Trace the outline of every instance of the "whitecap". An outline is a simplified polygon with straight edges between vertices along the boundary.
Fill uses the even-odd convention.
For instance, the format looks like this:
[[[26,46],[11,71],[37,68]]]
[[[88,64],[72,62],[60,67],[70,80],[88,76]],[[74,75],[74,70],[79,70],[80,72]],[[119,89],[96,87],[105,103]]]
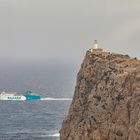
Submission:
[[[49,137],[60,137],[60,134],[58,133],[53,133],[55,134],[46,135]]]

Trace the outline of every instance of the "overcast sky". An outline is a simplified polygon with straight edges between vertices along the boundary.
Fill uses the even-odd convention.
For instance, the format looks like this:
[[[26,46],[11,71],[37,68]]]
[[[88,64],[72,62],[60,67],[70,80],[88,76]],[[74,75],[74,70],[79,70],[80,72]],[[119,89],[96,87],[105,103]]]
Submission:
[[[40,60],[38,61],[50,60],[54,59],[61,60],[61,59],[78,62],[82,60],[86,50],[92,47],[94,39],[97,39],[101,48],[108,51],[120,53],[128,54],[132,56],[140,57],[140,0],[0,0],[0,59],[4,61],[8,60],[29,61],[33,61]]]

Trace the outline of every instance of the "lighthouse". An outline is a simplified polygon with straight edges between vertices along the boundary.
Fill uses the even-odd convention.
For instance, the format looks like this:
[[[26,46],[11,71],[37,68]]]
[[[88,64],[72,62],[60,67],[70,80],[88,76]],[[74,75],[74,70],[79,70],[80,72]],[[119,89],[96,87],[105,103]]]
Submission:
[[[98,44],[97,40],[94,40],[94,45],[93,49],[98,49]]]
[[[94,40],[93,46],[90,50],[91,53],[95,51],[97,52],[98,51],[102,51],[102,49],[98,47],[98,43],[97,40]]]

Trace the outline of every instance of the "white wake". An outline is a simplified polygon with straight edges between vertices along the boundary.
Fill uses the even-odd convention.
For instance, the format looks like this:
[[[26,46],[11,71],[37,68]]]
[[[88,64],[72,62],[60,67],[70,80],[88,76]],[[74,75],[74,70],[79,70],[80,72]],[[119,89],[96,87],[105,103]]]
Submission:
[[[72,98],[51,98],[47,97],[49,98],[42,98],[39,100],[50,100],[54,101],[52,100],[56,101],[54,100],[60,101],[58,100],[63,101],[68,100],[72,100]]]

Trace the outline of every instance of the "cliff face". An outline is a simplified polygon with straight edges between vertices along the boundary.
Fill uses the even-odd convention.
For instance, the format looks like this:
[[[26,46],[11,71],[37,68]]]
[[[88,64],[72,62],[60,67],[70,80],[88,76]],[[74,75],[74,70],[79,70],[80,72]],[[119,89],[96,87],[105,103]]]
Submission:
[[[94,50],[93,52],[87,51],[86,55],[82,64],[79,72],[77,76],[77,83],[72,103],[70,107],[68,115],[63,122],[62,127],[60,131],[60,139],[63,140],[140,140],[140,60],[133,59],[126,55],[113,54],[99,50]]]

